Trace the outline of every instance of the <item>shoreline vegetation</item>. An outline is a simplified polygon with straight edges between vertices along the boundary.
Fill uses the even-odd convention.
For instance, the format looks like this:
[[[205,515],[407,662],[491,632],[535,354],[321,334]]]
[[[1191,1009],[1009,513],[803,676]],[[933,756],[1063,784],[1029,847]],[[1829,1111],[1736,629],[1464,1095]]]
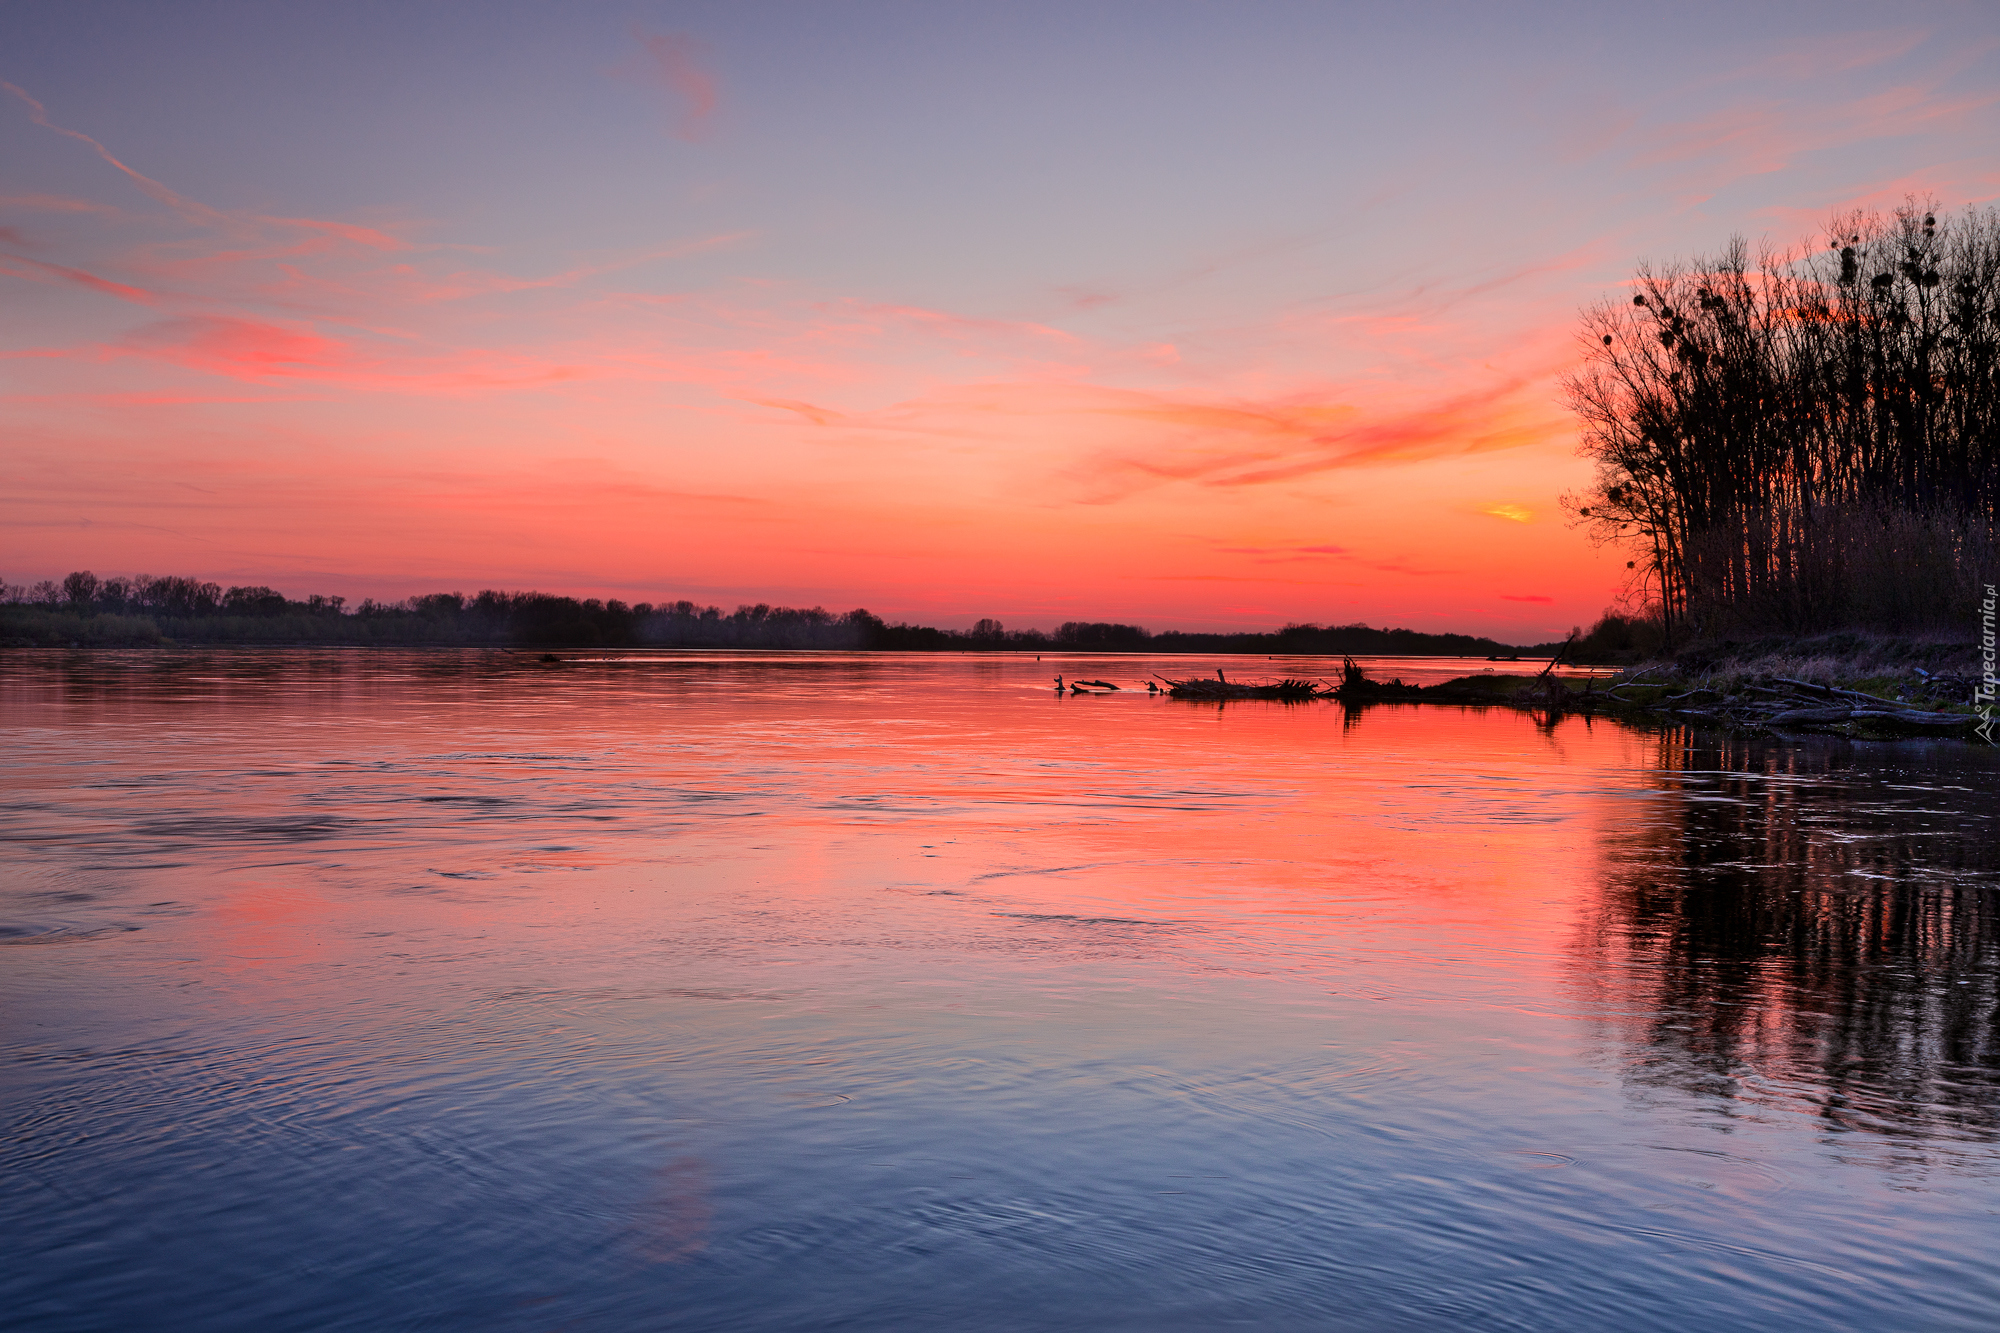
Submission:
[[[1689,672],[1672,663],[1626,669],[1609,676],[1561,677],[1549,672],[1536,676],[1489,674],[1464,677],[1427,687],[1351,678],[1325,695],[1346,704],[1407,703],[1510,707],[1540,714],[1551,724],[1565,716],[1604,717],[1643,723],[1693,725],[1721,730],[1831,734],[1856,739],[1903,739],[1923,736],[1985,741],[1981,716],[1971,705],[1978,677],[1913,668],[1907,674],[1883,674],[1858,680],[1866,689],[1775,673],[1766,660],[1761,669],[1742,662],[1705,672]]]
[[[1140,626],[1103,622],[1065,622],[1055,630],[1009,629],[989,618],[964,631],[885,621],[862,608],[843,613],[755,604],[728,611],[687,601],[636,604],[526,592],[440,593],[389,603],[317,595],[295,600],[264,586],[227,587],[182,576],[101,579],[82,571],[28,588],[6,587],[0,605],[0,647],[301,646],[469,647],[579,651],[613,649],[726,649],[962,652],[1237,653],[1279,655],[1546,657],[1558,644],[1508,645],[1485,637],[1366,626],[1295,624],[1270,632],[1150,632]]]
[[[1981,739],[1992,740],[1992,608],[2000,555],[2000,210],[1967,208],[1954,217],[1913,196],[1887,217],[1859,210],[1834,217],[1818,240],[1752,257],[1740,237],[1714,257],[1639,268],[1625,295],[1586,310],[1580,335],[1582,365],[1564,384],[1582,427],[1581,454],[1597,466],[1594,486],[1563,504],[1594,542],[1628,549],[1627,616],[1609,612],[1576,647],[1578,660],[1625,664],[1623,697],[1728,726],[1792,725],[1867,734],[1893,725],[1889,714],[1982,709]],[[1905,719],[1907,727],[1953,730],[1956,724]]]
[[[1741,661],[1692,675],[1675,662],[1630,668],[1609,675],[1558,676],[1560,655],[1536,676],[1487,672],[1425,686],[1369,679],[1362,667],[1347,657],[1338,685],[1294,677],[1275,682],[1229,681],[1220,670],[1212,677],[1158,678],[1169,697],[1200,702],[1333,700],[1352,710],[1385,703],[1509,708],[1537,713],[1551,726],[1565,716],[1606,717],[1633,722],[1696,725],[1726,730],[1832,734],[1857,739],[1902,739],[1922,736],[1984,740],[1980,715],[1971,707],[1979,677],[1913,667],[1906,674],[1887,672],[1863,681],[1870,689],[1850,688],[1820,680],[1777,674],[1773,665],[1802,661],[1810,671],[1813,659],[1769,658]],[[1120,688],[1102,680],[1071,683],[1074,693],[1096,693]]]
[[[1860,737],[1976,736],[1979,643],[1943,634],[1900,636],[1862,631],[1669,644],[1659,620],[1610,613],[1562,643],[1514,646],[1475,636],[1351,626],[1290,625],[1271,633],[1149,633],[1139,626],[1069,621],[1055,631],[1009,630],[988,619],[965,631],[885,622],[862,609],[842,614],[754,604],[729,613],[684,601],[658,606],[524,593],[439,594],[391,604],[365,601],[350,611],[337,596],[291,600],[264,586],[228,588],[183,577],[99,580],[83,571],[30,589],[6,588],[0,604],[0,648],[360,647],[490,649],[540,655],[541,663],[561,664],[560,652],[655,649],[1089,653],[1166,655],[1343,656],[1349,660],[1339,685],[1294,677],[1271,683],[1157,677],[1171,697],[1201,701],[1334,699],[1345,705],[1423,704],[1524,709],[1553,719],[1578,715],[1756,730],[1817,731]],[[1355,656],[1550,658],[1550,667],[1534,677],[1491,671],[1430,686],[1368,680]],[[1557,665],[1623,667],[1610,676],[1557,676]]]

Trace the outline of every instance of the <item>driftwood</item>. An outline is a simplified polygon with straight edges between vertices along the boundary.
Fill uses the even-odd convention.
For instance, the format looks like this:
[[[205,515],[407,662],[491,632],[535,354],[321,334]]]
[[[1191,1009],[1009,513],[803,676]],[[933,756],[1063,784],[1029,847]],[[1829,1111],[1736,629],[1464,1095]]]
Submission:
[[[1333,696],[1336,692],[1325,688],[1320,682],[1289,678],[1273,683],[1229,683],[1218,671],[1216,680],[1203,677],[1177,679],[1157,677],[1168,686],[1167,692],[1171,697],[1204,700],[1266,699],[1301,700]]]
[[[1968,728],[1978,719],[1959,714],[1902,710],[1890,711],[1857,709],[1852,714],[1853,720],[1886,723],[1896,727],[1923,730],[1942,730],[1955,731]]]
[[[1914,734],[1949,734],[1969,732],[1979,719],[1966,714],[1932,711],[1858,691],[1790,678],[1772,677],[1770,683],[1749,683],[1742,687],[1749,694],[1765,696],[1762,701],[1733,696],[1721,698],[1721,710],[1713,715],[1732,724],[1804,730],[1831,729],[1844,732],[1857,724],[1866,731]],[[1642,704],[1613,695],[1630,706],[1676,712],[1663,706],[1671,699]],[[1685,698],[1705,691],[1695,690],[1674,698]]]
[[[1893,710],[1899,710],[1898,702],[1865,693],[1779,677],[1773,677],[1782,684],[1814,692],[1825,696],[1851,699],[1861,703],[1870,704]]]
[[[1573,628],[1570,634],[1551,657],[1537,677],[1549,677],[1577,642],[1581,634],[1580,629]]]
[[[1765,719],[1770,725],[1791,725],[1847,721],[1851,719],[1854,711],[1850,708],[1804,708],[1785,710]]]

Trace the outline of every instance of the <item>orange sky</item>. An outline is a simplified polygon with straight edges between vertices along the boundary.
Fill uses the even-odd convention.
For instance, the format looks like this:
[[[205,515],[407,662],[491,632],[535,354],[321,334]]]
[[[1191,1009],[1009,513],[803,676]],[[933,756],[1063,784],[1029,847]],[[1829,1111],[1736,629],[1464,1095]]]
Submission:
[[[1566,528],[1556,498],[1587,480],[1559,394],[1579,307],[1618,285],[1635,261],[1716,246],[1734,230],[1790,244],[1835,209],[1934,189],[1948,204],[1993,198],[1997,89],[1992,25],[1948,5],[1888,33],[1830,18],[1809,41],[1775,18],[1694,75],[1673,43],[1607,71],[1586,57],[1619,28],[1577,29],[1546,50],[1532,33],[1478,25],[1414,51],[1398,21],[1241,20],[1190,10],[1184,30],[1105,23],[1058,43],[1032,21],[910,22],[864,5],[852,30],[769,33],[722,6],[668,23],[499,7],[487,29],[369,10],[350,24],[193,7],[190,22],[103,33],[47,14],[1,64],[0,395],[10,442],[0,579],[171,572],[353,597],[498,586],[649,599],[815,603],[943,624],[1119,619],[1165,629],[1362,621],[1542,640],[1597,614],[1618,591],[1625,561]]]

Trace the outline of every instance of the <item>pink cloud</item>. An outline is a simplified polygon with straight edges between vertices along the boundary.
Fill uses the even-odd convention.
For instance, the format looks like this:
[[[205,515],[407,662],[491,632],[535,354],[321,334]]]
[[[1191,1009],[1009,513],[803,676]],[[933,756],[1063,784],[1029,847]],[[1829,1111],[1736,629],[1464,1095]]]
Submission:
[[[1230,488],[1267,485],[1359,465],[1503,450],[1541,442],[1566,425],[1544,398],[1554,366],[1541,375],[1517,374],[1480,388],[1445,394],[1413,406],[1363,407],[1360,402],[1288,401],[1251,405],[1152,400],[1100,409],[1182,429],[1184,443],[1164,442],[1142,453],[1117,451],[1102,456],[1088,467],[1111,485],[1117,476]]]
[[[1294,556],[1334,556],[1352,554],[1347,548],[1334,545],[1315,545],[1311,546],[1235,546],[1214,548],[1219,552],[1223,553],[1265,556],[1281,555]]]
[[[757,404],[795,413],[817,425],[822,426],[845,420],[843,414],[802,401],[764,398],[746,400]]]
[[[321,233],[325,236],[368,248],[385,251],[397,251],[411,248],[408,241],[380,230],[337,221],[313,219],[265,217],[260,220],[274,225]]]
[[[419,395],[457,395],[545,388],[586,379],[602,373],[558,358],[468,349],[442,353],[425,349],[401,349],[391,357],[305,329],[232,316],[196,315],[163,320],[132,331],[119,346],[53,350],[45,354],[71,359],[89,360],[121,355],[135,356],[203,373],[254,383],[289,381],[318,384],[330,390]]]
[[[713,76],[699,63],[700,45],[688,35],[676,33],[658,34],[635,28],[634,35],[644,51],[644,63],[639,67],[648,80],[671,95],[679,105],[679,113],[673,133],[678,137],[691,142],[702,138],[719,99],[717,85]]]
[[[124,211],[113,206],[90,201],[48,194],[0,195],[0,208],[11,208],[35,211],[67,213],[80,213],[113,216],[121,215]]]
[[[592,279],[662,261],[728,249],[756,235],[749,231],[735,231],[668,243],[631,254],[580,265],[538,278],[523,278],[493,270],[465,269],[432,276],[415,264],[403,263],[359,276],[343,290],[362,295],[370,287],[374,296],[423,304],[461,301],[480,297],[572,288]]]
[[[274,376],[325,373],[351,364],[352,359],[341,344],[319,336],[257,321],[217,316],[197,316],[167,320],[143,327],[128,335],[127,342],[132,348],[197,370],[243,379],[266,379]]]
[[[1428,578],[1460,572],[1451,568],[1431,568],[1407,561],[1381,561],[1370,563],[1368,567],[1379,572],[1400,574],[1423,578]]]
[[[852,302],[844,302],[837,307],[842,313],[885,324],[900,324],[920,329],[931,335],[962,339],[999,337],[1006,338],[1025,337],[1042,339],[1077,347],[1083,341],[1073,333],[1039,322],[976,317],[914,306]]]
[[[1555,599],[1549,596],[1537,595],[1513,595],[1501,594],[1500,600],[1522,603],[1539,604],[1553,604]]]
[[[1943,91],[1968,58],[1962,53],[1920,80],[1897,85],[1862,97],[1826,104],[1767,99],[1730,105],[1700,120],[1663,126],[1641,136],[1643,145],[1634,160],[1639,167],[1683,166],[1685,180],[1699,183],[1694,193],[1705,199],[1721,183],[1738,177],[1779,171],[1804,154],[1874,140],[1904,137],[1963,125],[1971,116],[2000,103],[2000,91],[1984,91],[1952,96]]]
[[[159,304],[160,298],[153,292],[102,278],[82,270],[43,262],[12,254],[0,254],[0,273],[41,281],[60,281],[74,284],[127,302],[150,306]]]
[[[1079,310],[1091,310],[1113,303],[1119,299],[1115,293],[1093,288],[1074,286],[1064,286],[1056,289],[1059,294],[1065,298],[1070,305]]]
[[[1786,41],[1784,51],[1736,71],[1729,77],[1761,81],[1777,78],[1798,81],[1813,81],[1894,60],[1910,53],[1930,34],[1920,28],[1895,31],[1873,31],[1838,33],[1818,37],[1802,36]]]

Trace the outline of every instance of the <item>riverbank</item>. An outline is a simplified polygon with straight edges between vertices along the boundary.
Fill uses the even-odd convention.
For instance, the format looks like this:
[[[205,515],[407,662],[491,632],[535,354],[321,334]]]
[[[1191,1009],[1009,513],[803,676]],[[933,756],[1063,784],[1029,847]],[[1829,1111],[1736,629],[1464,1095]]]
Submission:
[[[1817,637],[1695,642],[1670,655],[1593,678],[1481,674],[1422,688],[1372,681],[1346,682],[1338,693],[1343,702],[1414,702],[1490,706],[1696,724],[1741,730],[1832,734],[1864,739],[1931,735],[1994,744],[1995,730],[1977,698],[1984,671],[1978,641],[1962,637],[1903,637],[1849,631]]]
[[[1770,704],[1789,700],[1824,717],[1787,717],[1784,726],[1867,736],[1896,727],[1895,714],[1928,713],[1939,719],[1927,724],[1933,732],[1972,731],[1991,714],[1980,712],[1978,692],[1987,667],[1975,634],[1893,635],[1862,631],[1845,631],[1808,637],[1767,637],[1695,642],[1657,660],[1635,666],[1626,674],[1627,694],[1688,694],[1687,704],[1762,725],[1794,708],[1771,711]],[[1850,707],[1850,717],[1836,716],[1842,706]]]

